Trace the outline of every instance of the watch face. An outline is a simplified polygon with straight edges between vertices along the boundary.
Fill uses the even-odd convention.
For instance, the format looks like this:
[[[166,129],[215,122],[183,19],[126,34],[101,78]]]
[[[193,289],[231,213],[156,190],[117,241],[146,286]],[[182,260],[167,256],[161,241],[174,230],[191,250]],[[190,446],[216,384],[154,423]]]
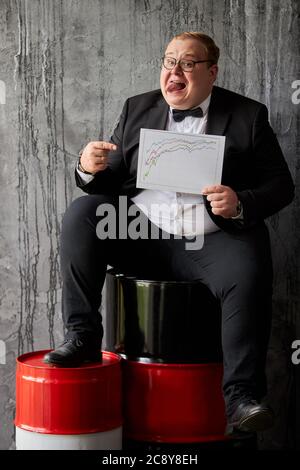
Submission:
[[[237,209],[237,213],[236,217],[237,217],[241,216],[242,212],[242,205],[240,201],[238,201]]]

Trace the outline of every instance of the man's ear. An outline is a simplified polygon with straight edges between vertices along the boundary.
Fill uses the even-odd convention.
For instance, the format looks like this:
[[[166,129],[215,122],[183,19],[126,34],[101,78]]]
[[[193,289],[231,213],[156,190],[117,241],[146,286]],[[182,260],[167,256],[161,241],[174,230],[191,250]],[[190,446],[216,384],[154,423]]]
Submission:
[[[213,64],[210,68],[209,70],[212,81],[212,83],[216,80],[218,72],[218,66],[217,64]]]

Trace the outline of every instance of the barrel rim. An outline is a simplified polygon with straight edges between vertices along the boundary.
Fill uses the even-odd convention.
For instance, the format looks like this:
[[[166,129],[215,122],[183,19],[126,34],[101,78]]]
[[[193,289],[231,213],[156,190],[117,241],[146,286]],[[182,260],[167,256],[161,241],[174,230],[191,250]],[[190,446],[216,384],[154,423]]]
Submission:
[[[26,363],[26,359],[32,357],[38,353],[40,355],[44,355],[53,350],[47,349],[45,350],[39,350],[25,353],[17,357],[16,360],[17,365],[29,367],[35,369],[60,370],[89,370],[107,367],[111,367],[121,363],[122,358],[119,354],[109,351],[102,351],[102,355],[103,355],[113,360],[113,362],[104,364],[103,362],[96,362],[94,363],[90,362],[84,365],[89,366],[85,368],[83,364],[79,366],[75,367],[65,367],[43,363],[39,365],[37,364],[30,364]]]
[[[138,277],[124,274],[114,270],[115,269],[111,269],[107,270],[106,275],[109,275],[117,279],[119,278],[123,281],[127,282],[142,283],[153,285],[164,285],[168,284],[173,285],[190,285],[192,286],[198,284],[202,284],[200,280],[191,280],[187,281],[183,280],[167,280],[147,279]]]
[[[39,434],[52,435],[64,436],[65,435],[71,436],[80,435],[87,435],[99,433],[99,434],[120,429],[123,429],[124,421],[122,417],[121,419],[112,424],[104,426],[105,425],[88,428],[75,429],[55,427],[52,429],[45,427],[38,427],[32,426],[18,422],[15,418],[14,423],[15,427],[20,429],[26,431]]]
[[[138,368],[140,364],[141,365],[156,368],[180,369],[184,371],[190,369],[207,369],[212,370],[219,369],[223,369],[223,362],[196,363],[179,363],[161,362],[157,362],[143,361],[141,357],[140,360],[133,360],[123,357],[121,358],[123,359],[122,364],[126,363],[132,366],[136,364]]]
[[[218,361],[214,360],[212,361],[186,360],[185,358],[171,361],[173,360],[169,357],[170,358],[165,358],[157,356],[135,356],[131,354],[127,354],[123,352],[119,352],[120,357],[124,361],[132,363],[148,364],[150,365],[157,364],[157,366],[161,365],[165,365],[169,366],[173,365],[176,366],[181,365],[188,366],[192,365],[196,366],[203,366],[203,365],[215,367],[219,365],[223,367],[224,363],[222,360]]]

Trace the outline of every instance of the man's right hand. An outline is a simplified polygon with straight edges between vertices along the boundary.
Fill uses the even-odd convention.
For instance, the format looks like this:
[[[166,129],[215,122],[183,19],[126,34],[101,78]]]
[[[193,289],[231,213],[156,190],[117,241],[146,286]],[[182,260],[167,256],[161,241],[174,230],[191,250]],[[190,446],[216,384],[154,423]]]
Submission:
[[[83,169],[91,174],[95,174],[106,169],[107,167],[108,153],[113,150],[117,149],[116,145],[108,142],[100,141],[95,141],[93,142],[89,142],[83,150],[81,154],[80,160],[80,164]]]

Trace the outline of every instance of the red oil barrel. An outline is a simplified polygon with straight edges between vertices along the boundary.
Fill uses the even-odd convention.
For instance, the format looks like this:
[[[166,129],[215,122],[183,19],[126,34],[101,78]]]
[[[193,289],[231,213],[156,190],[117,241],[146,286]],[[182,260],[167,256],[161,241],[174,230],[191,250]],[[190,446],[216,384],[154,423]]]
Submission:
[[[102,352],[102,362],[92,363],[73,368],[65,368],[48,365],[43,362],[43,356],[49,351],[38,351],[20,356],[17,360],[16,381],[16,447],[23,450],[28,449],[122,449],[121,377],[121,358],[112,352]]]
[[[125,438],[140,441],[170,443],[188,443],[218,441],[225,439],[224,435],[226,423],[224,402],[222,394],[222,381],[223,367],[220,363],[189,364],[147,363],[125,360],[122,365],[123,369],[124,429]]]

